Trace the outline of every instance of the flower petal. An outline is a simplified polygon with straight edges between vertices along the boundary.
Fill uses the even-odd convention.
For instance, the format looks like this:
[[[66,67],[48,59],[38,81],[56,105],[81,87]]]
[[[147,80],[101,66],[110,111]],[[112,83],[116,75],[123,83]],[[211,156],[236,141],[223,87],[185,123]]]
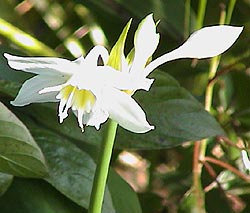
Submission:
[[[97,65],[98,59],[100,55],[105,65],[107,63],[109,56],[109,54],[106,48],[102,46],[98,45],[94,47],[90,50],[90,51],[85,58],[85,62],[88,64],[93,65],[91,66],[96,65]]]
[[[92,110],[88,113],[84,113],[80,110],[72,109],[72,110],[78,119],[79,126],[82,130],[83,132],[85,124],[87,126],[94,126],[98,131],[99,129],[101,124],[105,122],[108,118],[108,114],[100,108],[98,104],[96,104]]]
[[[156,31],[156,25],[153,19],[153,15],[151,14],[150,14],[140,23],[137,30],[135,34],[134,43],[135,53],[133,63],[130,72],[133,73],[141,72],[144,68],[149,58],[152,56],[156,49],[158,45],[159,41],[159,35]]]
[[[95,81],[100,82],[97,84],[102,85],[106,85],[122,90],[136,90],[141,89],[146,90],[148,91],[150,87],[153,82],[153,79],[143,78],[137,78],[131,74],[126,72],[120,72],[110,67],[106,66],[100,66],[102,67],[98,67],[99,71],[95,76]]]
[[[108,113],[110,118],[117,122],[119,125],[128,130],[137,133],[145,133],[155,128],[149,124],[146,119],[146,115],[142,109],[136,102],[132,97],[124,92],[110,88],[106,88],[103,92],[102,99],[102,106],[106,109]]]
[[[243,27],[235,27],[231,26],[221,25],[222,26],[217,26],[205,27],[193,33],[189,38],[183,45],[176,49],[168,53],[167,53],[151,62],[145,69],[143,75],[146,76],[156,68],[162,64],[172,60],[183,58],[199,58],[197,59],[212,57],[216,56],[222,53],[232,46],[233,44],[239,36],[243,29]]]
[[[12,105],[17,106],[22,106],[27,105],[31,103],[46,102],[54,102],[58,101],[55,96],[59,93],[57,92],[52,92],[43,94],[39,94],[39,90],[40,91],[45,88],[48,87],[65,83],[65,78],[55,76],[55,77],[44,75],[38,75],[26,81],[22,86],[17,96],[14,101],[11,102]]]
[[[37,74],[51,75],[55,75],[55,73],[62,75],[68,75],[72,74],[78,70],[79,66],[75,63],[65,59],[60,58],[48,57],[20,57],[11,55],[7,53],[4,53],[4,56],[8,61],[9,66],[14,69],[32,73]]]
[[[180,52],[180,48],[183,55],[186,55],[186,57],[194,58],[198,58],[198,59],[202,58],[213,57],[222,53],[232,46],[232,45],[236,40],[239,36],[243,29],[243,27],[236,27],[223,25],[219,26],[205,27],[193,33],[189,38],[179,49]]]
[[[247,151],[246,150],[242,150],[241,152],[242,156],[242,160],[244,165],[246,169],[250,170],[250,162]]]

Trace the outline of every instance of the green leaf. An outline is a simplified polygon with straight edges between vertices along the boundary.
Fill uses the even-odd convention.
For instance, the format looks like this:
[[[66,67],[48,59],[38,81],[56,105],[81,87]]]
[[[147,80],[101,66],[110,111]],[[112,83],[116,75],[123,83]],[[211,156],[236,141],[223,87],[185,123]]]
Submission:
[[[11,186],[4,196],[1,197],[0,201],[0,205],[1,213],[7,213],[11,212],[20,213],[74,213],[87,212],[84,209],[78,206],[74,203],[69,200],[52,187],[46,182],[41,180],[23,179],[15,178]]]
[[[122,32],[118,40],[112,49],[110,53],[110,55],[109,60],[107,64],[109,65],[117,70],[121,70],[122,66],[122,60],[125,60],[124,52],[124,48],[127,35],[129,29],[131,24],[132,19],[130,19],[130,20],[125,27]]]
[[[0,196],[2,196],[7,190],[11,184],[13,179],[13,176],[8,174],[2,173],[0,171]]]
[[[108,187],[112,197],[114,208],[115,206],[116,212],[123,213],[129,213],[127,212],[136,213],[140,213],[142,212],[138,198],[136,194],[130,186],[119,176],[112,170],[110,170],[108,178]],[[122,196],[121,194],[122,191]]]
[[[49,169],[49,177],[45,179],[59,191],[79,205],[87,209],[88,207],[89,201],[96,164],[88,154],[81,150],[64,138],[48,131],[40,130],[34,130],[32,133],[42,148],[47,160]],[[115,172],[111,170],[108,179],[108,190],[106,190],[105,195],[103,208],[103,212],[108,213],[117,212],[122,213],[126,213],[128,209],[133,210],[133,213],[141,213],[139,202],[136,194],[127,183],[118,176]],[[121,194],[121,190],[124,192]]]
[[[151,124],[155,125],[155,130],[149,132],[145,134],[134,134],[120,128],[118,132],[118,136],[116,145],[120,148],[147,149],[161,149],[176,146],[188,141],[195,141],[200,139],[224,134],[224,132],[214,118],[205,111],[203,106],[186,90],[179,85],[172,77],[165,73],[158,74],[160,73],[155,72],[154,75],[157,79],[152,89],[147,93],[140,91],[136,94],[135,99],[142,105],[146,112],[147,118]],[[158,79],[160,83],[157,83]]]
[[[79,205],[87,209],[88,207],[91,192],[93,179],[96,165],[90,156],[86,153],[82,151],[74,145],[70,143],[66,140],[59,136],[52,133],[45,131],[37,130],[33,132],[36,139],[40,145],[46,157],[47,162],[49,169],[49,175],[46,179],[49,183],[66,196],[75,202]],[[109,191],[106,191],[104,201],[103,208],[103,212],[109,213],[115,212],[112,201]]]
[[[46,175],[47,171],[44,157],[40,149],[30,134],[28,130],[19,119],[0,102],[0,171],[11,174],[16,176],[27,177],[42,177]]]

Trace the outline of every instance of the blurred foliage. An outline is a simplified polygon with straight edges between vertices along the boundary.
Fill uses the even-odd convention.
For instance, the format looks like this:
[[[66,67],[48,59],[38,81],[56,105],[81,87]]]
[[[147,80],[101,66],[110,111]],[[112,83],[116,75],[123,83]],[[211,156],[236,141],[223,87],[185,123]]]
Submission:
[[[87,211],[97,152],[105,125],[98,132],[90,127],[82,134],[73,115],[69,116],[62,125],[57,122],[56,104],[35,104],[21,108],[13,107],[8,102],[14,98],[23,82],[31,76],[28,74],[15,72],[9,68],[2,54],[6,52],[18,55],[58,56],[73,59],[87,53],[94,45],[101,44],[111,49],[128,20],[133,18],[125,50],[130,50],[133,44],[133,34],[139,21],[149,13],[154,13],[155,20],[160,20],[158,27],[161,37],[160,44],[154,56],[156,57],[177,47],[195,30],[199,0],[90,0],[2,0],[0,4],[0,169],[0,208],[2,213],[13,212],[25,213],[30,212],[83,212]],[[249,176],[241,161],[240,148],[250,149],[250,74],[250,21],[249,17],[250,7],[249,0],[236,1],[231,20],[231,25],[244,26],[243,32],[235,45],[223,55],[217,72],[211,117],[203,108],[204,94],[208,81],[209,60],[186,60],[174,61],[164,65],[151,76],[156,79],[150,93],[138,92],[135,97],[146,111],[149,121],[156,126],[156,130],[143,135],[136,135],[119,128],[112,163],[112,167],[105,196],[103,212],[131,212],[136,213],[193,212],[194,208],[191,194],[192,176],[193,141],[210,137],[206,156],[221,161],[222,166],[207,160],[202,175],[202,188],[205,195],[205,204],[207,212],[219,213],[238,212],[250,212],[250,191]],[[230,0],[214,1],[210,0],[207,4],[204,20],[204,26],[217,25],[219,21],[221,10],[228,7]],[[236,173],[229,169],[236,168]]]

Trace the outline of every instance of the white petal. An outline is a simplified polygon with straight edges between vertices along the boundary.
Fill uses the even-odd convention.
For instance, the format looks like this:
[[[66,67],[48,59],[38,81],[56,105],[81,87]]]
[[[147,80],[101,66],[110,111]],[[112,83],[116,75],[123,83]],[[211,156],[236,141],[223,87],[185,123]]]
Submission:
[[[149,14],[139,25],[137,31],[136,31],[134,40],[135,54],[132,66],[130,72],[133,73],[139,72],[139,75],[145,66],[148,60],[152,55],[155,51],[158,45],[159,41],[159,35],[156,31],[156,25],[153,19],[153,14]]]
[[[62,76],[65,75],[70,75],[77,71],[80,67],[75,63],[65,59],[60,58],[48,57],[21,57],[15,56],[5,53],[4,52],[4,57],[7,58],[9,66],[14,69],[37,74],[53,75],[58,74]]]
[[[149,90],[150,87],[154,80],[150,79],[141,77],[125,72],[118,71],[108,66],[99,66],[98,69],[98,73],[96,73],[93,77],[93,81],[98,82],[97,85],[107,85],[122,90],[139,90],[137,89]]]
[[[246,169],[250,170],[250,161],[248,157],[247,151],[246,150],[242,150],[241,152],[242,156],[242,160],[244,165]]]
[[[55,98],[58,92],[54,92],[43,94],[39,94],[39,91],[47,87],[53,86],[55,84],[61,84],[65,82],[65,78],[58,77],[54,77],[45,75],[39,76],[41,75],[38,75],[26,81],[23,85],[14,101],[11,102],[12,105],[17,106],[22,106],[27,105],[31,103],[46,102],[54,102],[59,101]]]
[[[235,27],[231,26],[221,25],[222,26],[217,26],[205,27],[193,33],[189,38],[183,45],[176,49],[156,59],[149,64],[145,69],[144,75],[146,76],[152,71],[160,65],[172,60],[183,58],[199,58],[197,59],[212,57],[216,56],[222,53],[232,46],[233,44],[239,36],[243,29],[243,27]]]
[[[83,130],[84,125],[89,126],[94,126],[97,130],[99,129],[101,124],[105,122],[108,118],[108,116],[107,112],[103,111],[99,106],[95,106],[89,113],[83,113],[82,115],[81,111],[79,114],[79,110],[73,110],[74,114],[77,116],[79,124],[79,125]]]
[[[50,87],[47,87],[39,91],[39,94],[42,94],[50,92],[58,92],[66,86],[66,84],[61,84],[59,85],[54,86]],[[60,96],[58,95],[56,98],[57,98]]]
[[[102,106],[108,111],[109,117],[118,123],[119,125],[128,130],[137,133],[145,133],[155,128],[149,124],[146,119],[146,115],[142,109],[131,96],[121,91],[109,88],[102,92],[104,92],[102,97],[104,102]]]
[[[97,62],[100,55],[105,65],[107,63],[109,55],[107,49],[105,47],[98,45],[96,46],[90,50],[90,51],[87,55],[85,59],[87,63],[89,63],[93,65],[97,65]]]
[[[237,27],[229,26],[223,25],[225,26],[219,26],[205,27],[193,33],[185,43],[179,48],[182,48],[183,55],[186,55],[186,57],[196,58],[200,59],[201,58],[213,57],[222,53],[232,46],[232,45],[236,40],[239,36],[243,29],[243,27]]]

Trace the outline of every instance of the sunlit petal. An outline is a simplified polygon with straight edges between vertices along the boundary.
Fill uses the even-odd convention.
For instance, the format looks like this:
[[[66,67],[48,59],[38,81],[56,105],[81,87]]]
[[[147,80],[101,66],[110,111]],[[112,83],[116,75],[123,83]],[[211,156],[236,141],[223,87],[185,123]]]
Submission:
[[[145,66],[148,60],[152,55],[155,51],[158,45],[159,41],[159,35],[156,31],[156,25],[153,19],[153,15],[151,14],[150,14],[140,23],[137,30],[135,34],[134,43],[135,53],[133,63],[130,72],[133,73],[141,72]]]
[[[242,160],[244,165],[246,169],[250,170],[250,162],[247,151],[246,150],[242,150],[241,152],[242,156]]]
[[[46,57],[21,57],[15,56],[5,53],[4,54],[4,55],[6,59],[7,57],[9,66],[14,69],[32,73],[36,74],[51,75],[55,75],[56,73],[61,76],[66,75],[72,74],[78,70],[80,66],[76,66],[75,64],[68,60],[60,58]]]
[[[149,64],[146,68],[144,74],[146,76],[152,71],[159,66],[169,61],[182,58],[197,58],[199,59],[204,58],[213,57],[222,53],[232,46],[239,36],[243,29],[243,27],[223,26],[217,26],[205,27],[193,33],[189,38],[183,45],[176,49],[156,59]]]
[[[103,98],[105,102],[106,103],[103,103],[104,108],[108,111],[109,115],[109,117],[118,123],[119,125],[128,130],[137,133],[145,133],[155,128],[149,124],[146,119],[146,115],[142,109],[136,102],[132,97],[125,93],[117,90],[111,89],[106,89],[104,93],[103,94]]]
[[[89,53],[88,54],[85,59],[86,59],[86,62],[92,65],[97,65],[98,60],[99,56],[101,57],[105,65],[107,63],[109,56],[109,54],[106,48],[102,46],[98,45],[91,49]]]

